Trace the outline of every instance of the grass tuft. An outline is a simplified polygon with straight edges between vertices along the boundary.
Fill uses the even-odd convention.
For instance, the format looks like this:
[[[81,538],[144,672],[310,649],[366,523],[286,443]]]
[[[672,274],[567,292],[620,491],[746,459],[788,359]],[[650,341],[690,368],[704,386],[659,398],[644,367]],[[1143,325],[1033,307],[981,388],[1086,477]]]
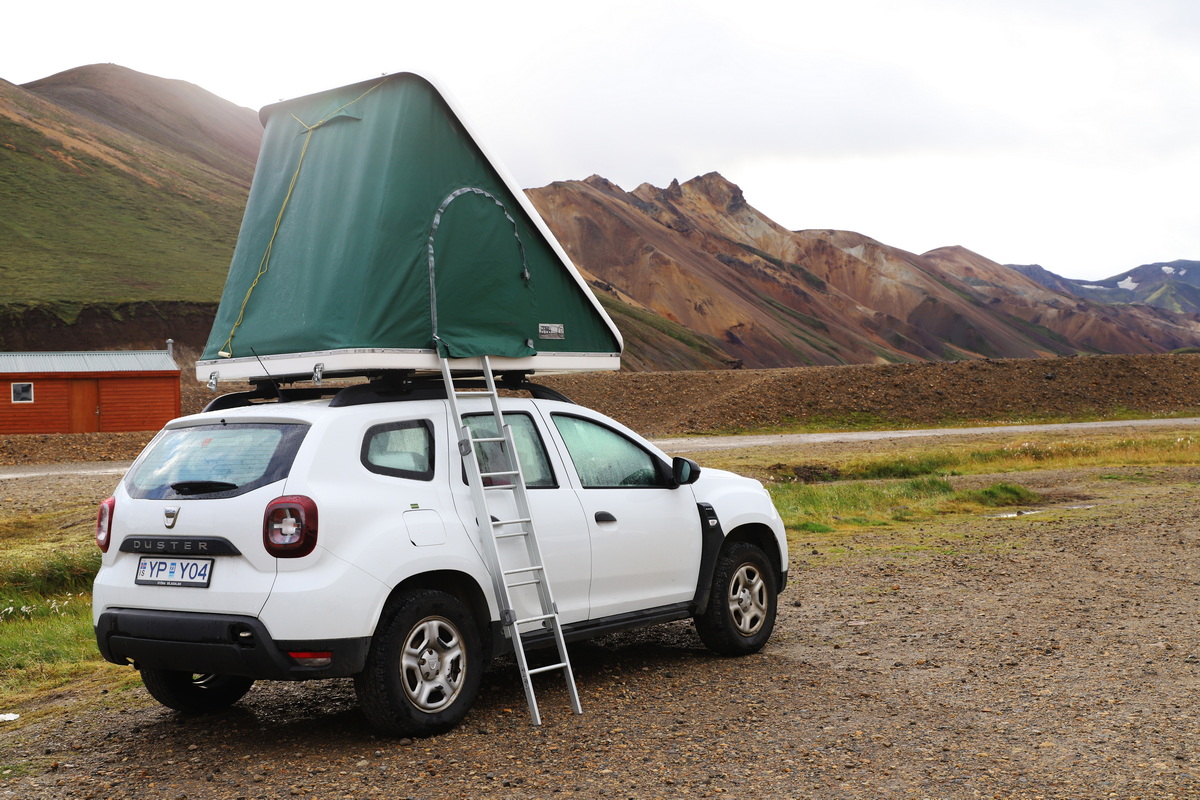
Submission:
[[[959,497],[972,503],[987,507],[1001,507],[1031,505],[1037,503],[1040,499],[1039,494],[1019,485],[1005,482],[1001,482],[982,489],[960,492]]]
[[[1036,504],[1041,498],[1037,493],[1015,484],[1003,482],[978,490],[956,490],[949,480],[940,477],[925,476],[901,480],[871,481],[847,481],[817,484],[774,484],[769,489],[787,528],[796,532],[828,533],[841,529],[875,526],[906,522],[948,513],[970,512],[983,508]]]
[[[89,547],[55,552],[35,557],[25,556],[0,566],[0,586],[25,594],[46,596],[89,591],[101,561],[101,554],[97,548]]]

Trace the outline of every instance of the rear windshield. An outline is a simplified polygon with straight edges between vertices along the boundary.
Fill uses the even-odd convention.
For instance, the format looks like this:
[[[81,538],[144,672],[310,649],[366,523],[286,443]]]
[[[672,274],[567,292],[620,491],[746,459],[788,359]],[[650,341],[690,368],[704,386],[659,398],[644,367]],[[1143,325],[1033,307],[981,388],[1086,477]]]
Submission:
[[[244,423],[227,425],[216,424],[174,429],[163,432],[139,458],[125,478],[126,489],[132,497],[144,499],[183,499],[229,497],[245,493],[286,477],[308,426],[296,424]]]

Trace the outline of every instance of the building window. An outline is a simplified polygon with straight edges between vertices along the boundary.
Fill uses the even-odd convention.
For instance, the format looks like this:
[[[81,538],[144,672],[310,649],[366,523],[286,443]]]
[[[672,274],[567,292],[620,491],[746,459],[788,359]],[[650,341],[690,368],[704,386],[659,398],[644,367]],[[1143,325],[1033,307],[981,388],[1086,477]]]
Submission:
[[[11,395],[13,403],[34,403],[34,398],[33,383],[11,383]]]

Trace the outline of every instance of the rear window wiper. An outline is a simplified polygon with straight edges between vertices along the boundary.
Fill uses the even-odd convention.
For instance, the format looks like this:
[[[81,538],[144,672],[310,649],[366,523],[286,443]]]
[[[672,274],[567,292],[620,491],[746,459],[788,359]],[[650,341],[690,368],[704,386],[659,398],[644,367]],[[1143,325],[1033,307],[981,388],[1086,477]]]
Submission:
[[[191,480],[177,482],[170,485],[172,490],[181,495],[191,495],[227,491],[237,489],[239,485],[227,482],[211,480]]]

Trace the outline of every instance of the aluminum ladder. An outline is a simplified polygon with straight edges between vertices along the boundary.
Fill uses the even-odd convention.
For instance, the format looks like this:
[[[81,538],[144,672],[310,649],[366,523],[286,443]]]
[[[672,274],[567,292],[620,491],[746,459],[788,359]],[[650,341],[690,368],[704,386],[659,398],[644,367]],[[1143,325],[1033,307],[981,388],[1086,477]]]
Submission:
[[[556,604],[553,599],[535,530],[523,473],[511,428],[504,422],[494,377],[488,356],[478,358],[486,384],[486,391],[459,391],[455,385],[449,357],[441,356],[440,363],[448,401],[459,431],[458,449],[463,459],[480,530],[480,538],[498,604],[504,631],[511,639],[533,724],[540,725],[541,720],[532,680],[532,675],[562,670],[573,710],[580,715],[582,710]],[[553,633],[558,660],[552,664],[530,668],[520,626],[538,623]],[[475,436],[467,424],[459,405],[461,398],[488,398],[497,435]],[[513,590],[528,586],[536,588],[539,611],[529,617],[517,617],[512,596]],[[516,511],[515,517],[505,519],[493,514],[490,496],[494,493],[511,493]],[[526,545],[517,563],[506,563],[502,557],[500,542],[520,538]],[[494,444],[502,455],[482,473],[479,452],[480,445]]]

